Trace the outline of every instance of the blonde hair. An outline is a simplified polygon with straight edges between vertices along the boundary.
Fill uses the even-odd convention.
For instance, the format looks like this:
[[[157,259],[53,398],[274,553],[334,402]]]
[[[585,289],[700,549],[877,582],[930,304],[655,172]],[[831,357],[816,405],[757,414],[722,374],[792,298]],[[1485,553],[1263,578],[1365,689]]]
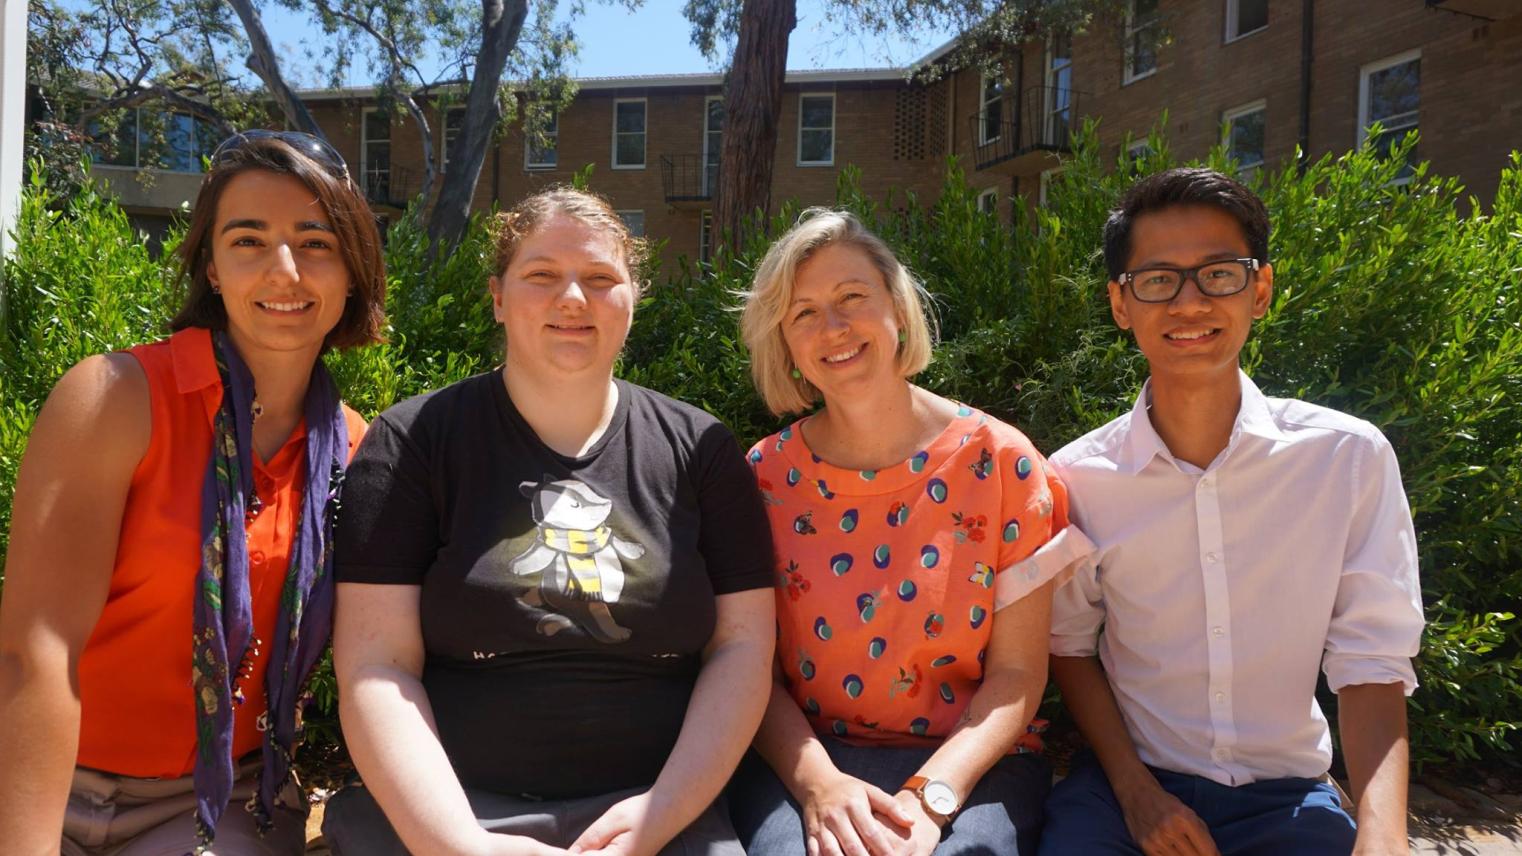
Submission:
[[[510,209],[495,216],[492,225],[495,238],[495,275],[500,277],[511,263],[523,241],[546,222],[557,215],[567,216],[613,236],[621,249],[622,259],[631,277],[636,299],[643,294],[644,284],[640,275],[648,256],[648,244],[644,239],[634,236],[606,199],[597,194],[565,186],[557,186],[522,199]]]
[[[821,248],[841,243],[862,250],[881,274],[900,320],[903,339],[896,353],[898,371],[906,379],[923,370],[930,363],[935,339],[933,320],[926,311],[930,296],[885,243],[848,212],[815,207],[804,210],[793,227],[772,244],[757,269],[751,289],[742,295],[741,334],[750,353],[752,378],[767,407],[777,416],[807,410],[821,395],[807,380],[792,375],[794,364],[782,334],[782,325],[790,305],[798,268]]]

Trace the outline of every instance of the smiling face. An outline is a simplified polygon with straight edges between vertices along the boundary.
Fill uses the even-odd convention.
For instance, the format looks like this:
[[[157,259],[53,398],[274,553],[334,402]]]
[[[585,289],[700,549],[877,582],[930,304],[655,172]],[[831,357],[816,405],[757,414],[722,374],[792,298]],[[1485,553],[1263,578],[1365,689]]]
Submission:
[[[900,316],[881,273],[864,250],[846,243],[834,243],[818,249],[796,269],[790,303],[782,322],[782,336],[794,364],[827,401],[843,396],[867,394],[903,380],[897,357]]]
[[[245,359],[254,359],[260,353],[308,352],[315,361],[327,334],[340,322],[351,289],[350,276],[329,216],[311,189],[293,176],[251,169],[230,178],[220,197],[210,238],[211,258],[206,270],[208,280],[219,293],[227,315],[229,335]]]
[[[615,360],[630,330],[636,291],[617,236],[565,214],[555,214],[521,241],[503,273],[491,280],[494,314],[506,331],[509,367],[555,378],[585,377],[610,378]]]
[[[1118,326],[1132,331],[1155,377],[1224,375],[1236,373],[1239,354],[1254,321],[1266,312],[1272,296],[1273,269],[1265,263],[1242,292],[1222,297],[1205,296],[1192,279],[1185,282],[1171,302],[1148,303],[1137,300],[1131,289],[1112,279],[1108,284],[1112,313]],[[1212,261],[1252,256],[1241,226],[1231,214],[1210,206],[1187,205],[1170,207],[1137,216],[1132,227],[1130,256],[1125,269],[1134,270],[1156,266],[1190,268]]]

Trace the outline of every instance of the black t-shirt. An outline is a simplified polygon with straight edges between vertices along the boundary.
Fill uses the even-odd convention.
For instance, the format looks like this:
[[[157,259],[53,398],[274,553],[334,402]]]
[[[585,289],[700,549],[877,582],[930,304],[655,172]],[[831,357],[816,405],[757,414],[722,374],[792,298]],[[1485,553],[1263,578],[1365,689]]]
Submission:
[[[464,786],[548,798],[581,796],[652,784],[676,742],[705,646],[715,626],[715,595],[772,586],[772,546],[768,521],[752,475],[731,432],[707,412],[619,380],[616,412],[604,436],[586,456],[568,459],[545,446],[513,406],[498,372],[489,372],[399,404],[376,418],[347,472],[337,544],[337,578],[340,582],[421,585],[420,619],[427,655],[423,678],[444,748]]]

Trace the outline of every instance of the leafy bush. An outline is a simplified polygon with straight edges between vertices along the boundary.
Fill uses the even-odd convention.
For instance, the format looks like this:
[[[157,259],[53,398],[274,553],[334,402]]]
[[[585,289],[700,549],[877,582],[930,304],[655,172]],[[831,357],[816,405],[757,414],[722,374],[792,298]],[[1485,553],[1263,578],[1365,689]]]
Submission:
[[[1416,759],[1508,759],[1522,701],[1522,625],[1513,618],[1522,597],[1522,197],[1522,158],[1513,157],[1488,213],[1465,203],[1459,185],[1419,167],[1409,185],[1393,186],[1399,162],[1362,151],[1254,178],[1274,217],[1275,304],[1248,344],[1243,363],[1269,394],[1304,398],[1360,416],[1380,427],[1395,445],[1416,520],[1429,625],[1417,668],[1423,687],[1411,701],[1412,746]],[[1008,225],[982,213],[955,162],[937,200],[866,198],[850,170],[842,174],[838,200],[886,237],[935,296],[943,342],[922,383],[1020,425],[1040,447],[1050,450],[1128,410],[1147,369],[1132,343],[1110,323],[1097,237],[1108,207],[1134,176],[1171,165],[1165,141],[1154,135],[1146,159],[1107,162],[1089,131],[1049,190],[1049,206],[1031,212],[1017,202]],[[158,337],[178,295],[115,205],[90,194],[57,200],[35,178],[17,229],[17,254],[5,267],[11,306],[0,337],[0,524],[7,522],[15,468],[37,407],[62,371],[85,355]],[[391,228],[388,247],[390,328],[388,344],[328,358],[348,400],[367,417],[404,398],[500,363],[501,335],[486,302],[492,240],[479,218],[458,251],[431,267],[417,222],[409,216]],[[619,368],[624,377],[706,407],[749,443],[779,426],[752,389],[733,309],[767,243],[797,216],[788,204],[742,252],[701,267],[682,261],[668,278],[654,271]],[[331,673],[324,671],[316,688],[324,715],[312,719],[320,740],[335,740]]]

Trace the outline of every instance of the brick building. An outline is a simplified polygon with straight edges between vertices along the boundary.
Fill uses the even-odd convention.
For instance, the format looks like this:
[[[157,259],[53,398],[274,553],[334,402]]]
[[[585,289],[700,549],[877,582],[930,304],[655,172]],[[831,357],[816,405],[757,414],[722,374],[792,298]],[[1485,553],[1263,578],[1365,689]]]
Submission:
[[[1437,173],[1458,176],[1483,205],[1490,200],[1510,151],[1522,147],[1522,0],[1131,0],[1126,19],[1003,49],[1003,74],[962,68],[931,84],[907,83],[908,69],[791,72],[787,77],[771,199],[829,204],[840,168],[857,167],[866,193],[884,199],[891,190],[933,197],[940,187],[946,155],[957,154],[987,211],[999,214],[1009,203],[1038,204],[1073,132],[1087,118],[1099,118],[1100,144],[1119,158],[1167,114],[1164,133],[1176,158],[1193,158],[1224,142],[1244,169],[1280,163],[1301,147],[1313,158],[1355,147],[1376,119],[1386,128],[1385,143],[1415,127],[1423,132],[1419,153]],[[591,183],[644,235],[667,240],[666,259],[703,257],[722,123],[722,82],[718,74],[582,79],[574,102],[556,118],[547,146],[531,146],[515,127],[488,153],[474,205],[506,204],[592,165]],[[392,217],[421,187],[423,151],[411,120],[378,113],[367,89],[303,93],[313,114],[364,184],[379,213]],[[96,167],[144,222],[162,221],[194,197],[198,159],[175,150],[150,187],[125,179],[142,163],[139,152]],[[453,121],[428,106],[439,168],[445,164]],[[189,127],[178,137],[189,151],[207,144]],[[949,44],[916,63],[942,62]]]

